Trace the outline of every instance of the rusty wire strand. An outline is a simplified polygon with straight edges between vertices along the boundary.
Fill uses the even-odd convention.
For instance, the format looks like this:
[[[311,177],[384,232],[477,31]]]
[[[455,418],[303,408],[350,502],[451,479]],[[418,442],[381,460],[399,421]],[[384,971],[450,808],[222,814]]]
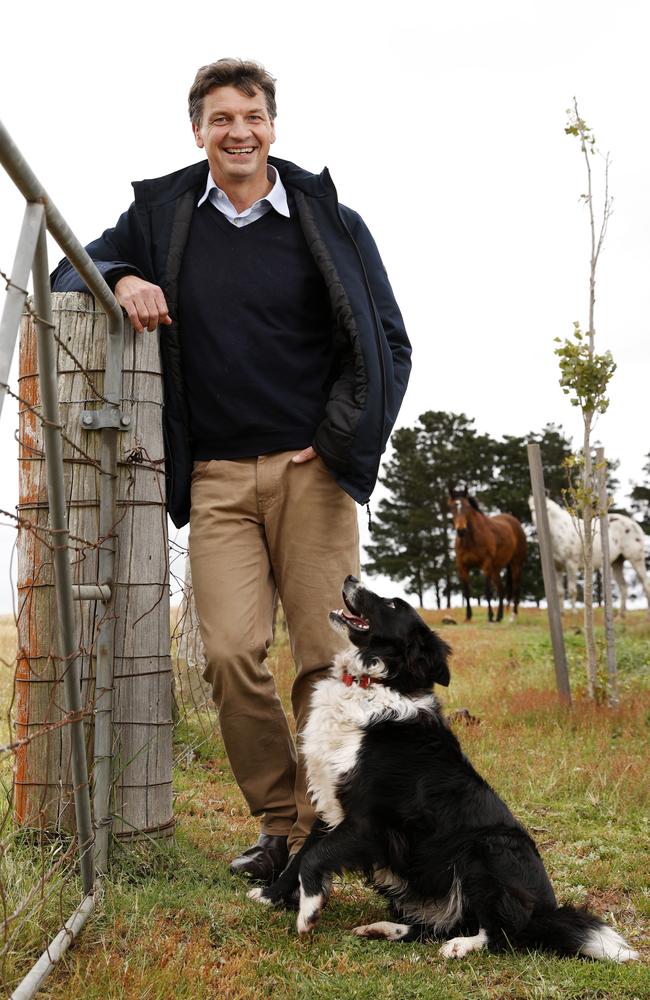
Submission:
[[[49,426],[61,432],[62,439],[75,451],[82,455],[90,465],[94,466],[98,471],[102,471],[101,465],[99,461],[90,455],[67,435],[64,430],[62,424],[49,421],[44,417],[39,408],[31,404],[25,399],[13,391],[7,383],[0,383],[0,388],[4,388],[5,392],[21,404],[25,411],[32,413],[39,421],[42,426]],[[28,447],[28,450],[32,450],[22,442],[18,442],[23,446]]]

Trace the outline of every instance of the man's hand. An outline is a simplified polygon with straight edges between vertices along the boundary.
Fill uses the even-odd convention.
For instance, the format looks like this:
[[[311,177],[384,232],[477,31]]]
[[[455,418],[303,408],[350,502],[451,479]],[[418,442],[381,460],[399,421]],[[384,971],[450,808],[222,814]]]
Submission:
[[[127,275],[118,280],[115,286],[114,293],[118,302],[125,310],[135,330],[141,333],[145,328],[152,332],[160,324],[170,325],[172,321],[169,315],[165,297],[160,287],[134,275]]]
[[[317,457],[317,453],[311,445],[309,447],[301,451],[292,457],[291,461],[297,464],[309,461]]]

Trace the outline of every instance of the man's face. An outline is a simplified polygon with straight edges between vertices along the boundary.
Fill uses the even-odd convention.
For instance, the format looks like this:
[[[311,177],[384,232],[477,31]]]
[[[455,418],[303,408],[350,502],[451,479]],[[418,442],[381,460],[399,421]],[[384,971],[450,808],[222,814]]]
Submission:
[[[212,176],[218,186],[227,188],[229,184],[259,180],[260,184],[266,183],[267,159],[270,147],[275,140],[274,124],[269,117],[264,94],[257,90],[252,97],[248,97],[232,86],[214,88],[204,97],[201,125],[192,124],[197,146],[206,150]]]

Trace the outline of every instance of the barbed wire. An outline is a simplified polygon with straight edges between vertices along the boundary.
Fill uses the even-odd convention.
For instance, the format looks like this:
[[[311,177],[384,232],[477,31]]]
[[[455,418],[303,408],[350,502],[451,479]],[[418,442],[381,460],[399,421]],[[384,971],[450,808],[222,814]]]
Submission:
[[[84,377],[93,395],[108,405],[115,405],[97,389],[93,378],[83,363],[71,350],[56,332],[56,325],[38,314],[34,307],[28,290],[22,288],[13,281],[10,276],[0,269],[0,277],[5,281],[6,289],[14,288],[24,296],[24,309],[35,324],[39,324],[53,331],[53,338],[63,352],[72,360],[75,367]]]
[[[0,383],[0,389],[4,389],[5,393],[16,400],[23,406],[25,411],[32,413],[39,421],[42,426],[48,426],[60,431],[63,439],[74,451],[82,455],[87,462],[101,472],[101,465],[99,461],[84,450],[65,433],[62,424],[52,422],[47,420],[41,412],[38,407],[34,406],[18,394],[13,391],[7,383]],[[40,453],[39,458],[44,458],[44,453]],[[30,450],[34,450],[28,444],[26,447]]]
[[[8,744],[0,745],[0,755],[10,752],[14,752],[20,748],[24,748],[30,743],[41,736],[47,735],[76,721],[92,717],[94,709],[94,704],[77,712],[67,712],[62,719],[56,722],[47,724],[28,737],[22,737]]]

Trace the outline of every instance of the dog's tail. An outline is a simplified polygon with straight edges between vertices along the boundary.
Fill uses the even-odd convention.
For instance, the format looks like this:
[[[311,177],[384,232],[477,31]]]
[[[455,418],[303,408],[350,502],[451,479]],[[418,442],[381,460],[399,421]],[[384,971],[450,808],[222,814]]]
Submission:
[[[579,954],[593,959],[610,960],[621,962],[636,960],[639,956],[616,931],[586,909],[565,905],[554,910],[548,909],[534,913],[524,932],[525,940],[517,943],[533,948],[540,948],[553,951],[561,955],[574,955]]]

